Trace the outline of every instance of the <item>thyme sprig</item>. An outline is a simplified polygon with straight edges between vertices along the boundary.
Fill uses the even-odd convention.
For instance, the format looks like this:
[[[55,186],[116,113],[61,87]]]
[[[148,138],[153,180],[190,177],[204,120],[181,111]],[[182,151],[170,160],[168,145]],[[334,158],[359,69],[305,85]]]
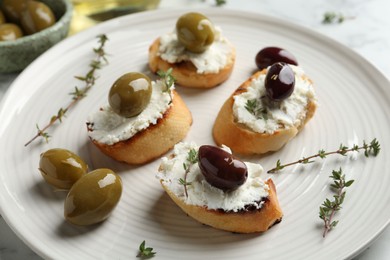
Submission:
[[[187,176],[190,171],[191,167],[198,162],[198,152],[193,148],[189,150],[186,160],[187,161],[183,163],[183,167],[185,171],[184,175],[184,179],[182,178],[179,179],[179,184],[183,185],[186,197],[188,197],[188,193],[187,188],[188,185],[191,185],[191,182],[187,182]]]
[[[331,12],[325,12],[323,15],[322,25],[323,24],[334,24],[338,23],[338,24],[342,23],[346,20],[354,19],[356,17],[350,16],[345,16],[341,13]]]
[[[339,149],[331,152],[325,152],[322,148],[317,154],[307,157],[303,157],[302,159],[286,164],[282,164],[280,160],[277,160],[276,167],[268,171],[267,173],[274,173],[281,170],[286,167],[297,164],[307,164],[315,162],[313,159],[317,157],[323,159],[332,154],[339,154],[345,156],[349,152],[359,152],[359,150],[364,150],[364,154],[367,158],[371,155],[376,156],[380,153],[380,144],[375,137],[370,143],[366,143],[364,140],[362,146],[356,145],[351,146],[353,147],[348,147],[340,143]]]
[[[262,118],[266,120],[268,120],[267,111],[267,109],[263,107],[259,107],[258,105],[258,101],[255,99],[250,99],[252,100],[247,100],[245,107],[247,110],[249,112],[254,115],[254,116],[258,118]]]
[[[216,6],[221,6],[225,4],[226,4],[226,0],[215,0]]]
[[[75,76],[75,78],[81,81],[85,84],[83,88],[80,89],[76,86],[74,91],[70,93],[72,99],[70,103],[64,108],[60,108],[56,114],[52,116],[46,126],[41,129],[38,124],[36,125],[37,131],[36,135],[23,146],[27,146],[39,137],[43,137],[47,143],[51,136],[45,131],[53,125],[58,121],[62,123],[63,118],[67,116],[66,115],[71,107],[72,107],[80,100],[85,97],[88,91],[93,87],[95,83],[97,78],[96,71],[100,69],[103,65],[108,63],[105,52],[104,47],[108,39],[106,35],[102,34],[102,35],[97,36],[99,45],[98,48],[94,48],[93,51],[96,55],[95,59],[91,61],[89,65],[90,69],[85,76]]]
[[[156,252],[153,251],[153,248],[149,247],[146,247],[146,243],[145,240],[140,244],[139,248],[139,252],[137,256],[138,257],[140,257],[144,259],[146,258],[150,258],[156,255]]]
[[[344,22],[345,18],[343,14],[339,13],[331,12],[325,12],[323,16],[323,18],[322,23],[325,24],[340,23]]]
[[[345,176],[346,175],[342,173],[342,169],[340,167],[339,171],[333,170],[331,176],[329,176],[334,182],[330,185],[335,191],[334,200],[332,201],[327,198],[319,208],[319,216],[324,222],[324,226],[323,237],[325,237],[329,231],[336,227],[339,221],[333,220],[335,213],[341,209],[341,206],[344,201],[346,193],[345,188],[350,187],[355,180],[350,180],[346,181]]]
[[[166,71],[165,72],[161,70],[157,72],[157,74],[163,81],[166,88],[165,88],[164,92],[168,92],[170,97],[170,101],[169,104],[171,104],[173,99],[172,98],[171,88],[173,87],[176,80],[172,74],[172,68],[170,68]]]

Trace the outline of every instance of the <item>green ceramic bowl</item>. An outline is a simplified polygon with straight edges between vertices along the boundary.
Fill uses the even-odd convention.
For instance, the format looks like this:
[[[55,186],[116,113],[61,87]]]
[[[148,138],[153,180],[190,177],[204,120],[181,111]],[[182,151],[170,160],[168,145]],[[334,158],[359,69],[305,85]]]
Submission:
[[[57,20],[57,21],[53,26],[34,34],[23,37],[13,41],[0,41],[0,73],[4,73],[21,71],[40,55],[55,44],[67,36],[71,20],[73,8],[69,0],[38,0],[48,5],[52,10]],[[1,4],[2,0],[0,0]]]

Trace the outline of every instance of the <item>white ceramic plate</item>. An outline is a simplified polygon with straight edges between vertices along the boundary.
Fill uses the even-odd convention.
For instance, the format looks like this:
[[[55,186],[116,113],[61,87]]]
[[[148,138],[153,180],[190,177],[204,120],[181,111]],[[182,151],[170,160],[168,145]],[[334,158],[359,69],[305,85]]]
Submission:
[[[142,167],[131,167],[114,161],[100,153],[88,140],[85,125],[86,117],[105,103],[108,90],[113,81],[123,73],[131,71],[147,72],[147,53],[149,44],[161,34],[173,30],[176,19],[184,11],[159,11],[128,16],[105,23],[66,40],[52,49],[27,68],[14,83],[1,104],[0,145],[2,152],[0,160],[0,203],[2,216],[22,240],[43,257],[59,259],[131,259],[136,257],[139,244],[144,240],[157,251],[157,259],[343,259],[352,257],[368,246],[389,223],[390,177],[387,171],[390,167],[388,148],[390,143],[389,126],[390,97],[389,82],[373,66],[350,50],[331,40],[306,29],[276,19],[255,14],[215,9],[202,11],[223,29],[224,33],[237,48],[237,59],[234,71],[230,79],[219,87],[209,90],[177,89],[193,112],[194,123],[186,139],[202,144],[213,143],[211,132],[213,122],[223,102],[255,69],[254,57],[261,48],[272,45],[281,46],[292,52],[315,83],[319,101],[319,108],[314,118],[298,136],[278,152],[256,159],[267,169],[272,168],[279,157],[285,163],[316,152],[320,149],[336,149],[342,143],[348,145],[377,137],[383,148],[378,158],[365,158],[361,153],[354,158],[334,156],[304,167],[300,166],[288,168],[278,175],[263,175],[274,179],[284,213],[283,221],[264,234],[239,235],[217,230],[201,225],[185,215],[164,193],[155,175],[159,164],[158,160]],[[85,159],[91,168],[108,167],[118,172],[123,179],[124,191],[121,201],[109,219],[99,226],[79,228],[66,223],[63,218],[64,192],[56,192],[43,181],[37,169],[40,153],[55,146],[70,149]],[[66,105],[70,99],[69,94],[78,83],[72,76],[86,73],[88,63],[93,56],[91,50],[96,44],[95,36],[105,32],[110,39],[107,45],[110,64],[100,71],[100,77],[88,96],[73,108],[62,124],[50,129],[52,139],[48,144],[38,141],[24,148],[24,143],[35,134],[36,123],[42,126],[61,107]],[[330,232],[326,239],[322,238],[322,223],[318,216],[319,205],[333,194],[329,189],[331,170],[342,167],[347,179],[357,180],[348,190],[343,209],[335,217],[341,221],[336,229]]]

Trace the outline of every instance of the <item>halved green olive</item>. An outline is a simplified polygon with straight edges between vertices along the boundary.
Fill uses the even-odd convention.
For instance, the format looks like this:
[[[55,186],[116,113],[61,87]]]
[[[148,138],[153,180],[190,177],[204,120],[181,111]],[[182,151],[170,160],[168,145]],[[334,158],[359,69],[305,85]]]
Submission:
[[[48,150],[40,155],[39,169],[42,175],[46,182],[57,188],[62,189],[70,189],[74,183],[80,179],[87,172],[88,168],[86,164],[79,156],[68,150],[59,148],[57,148]]]
[[[176,30],[178,39],[185,47],[188,50],[195,53],[200,53],[205,51],[214,41],[214,27],[211,21],[207,17],[202,14],[198,13],[186,13],[180,17],[177,21],[176,26]]]
[[[3,0],[1,6],[1,8],[9,21],[18,23],[20,20],[23,11],[26,9],[28,0]]]
[[[122,193],[122,182],[119,176],[109,169],[103,169],[105,168],[92,171],[81,178],[72,186],[66,198],[64,206],[64,215],[66,220],[75,225],[90,225],[98,223],[107,219],[119,201]]]
[[[110,90],[108,99],[109,103],[112,108],[116,113],[125,117],[132,117],[137,115],[143,111],[148,104],[150,100],[152,93],[152,87],[150,78],[143,74],[135,72],[131,72],[123,75],[118,79],[114,83]]]
[[[20,20],[22,27],[27,34],[32,34],[38,32],[51,26],[57,21],[52,11],[46,4],[36,1],[28,1],[26,9],[22,13]]]
[[[15,24],[7,23],[3,23],[5,24],[0,24],[0,41],[6,41],[15,40],[23,36],[23,33],[21,29]]]

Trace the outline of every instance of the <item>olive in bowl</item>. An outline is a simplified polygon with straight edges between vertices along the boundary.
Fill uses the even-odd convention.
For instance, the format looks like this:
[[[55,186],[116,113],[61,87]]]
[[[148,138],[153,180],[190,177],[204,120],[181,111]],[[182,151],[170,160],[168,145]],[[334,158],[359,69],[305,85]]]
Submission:
[[[0,41],[0,73],[4,73],[17,72],[22,70],[30,64],[31,62],[48,49],[66,37],[68,34],[70,24],[73,10],[70,0],[39,0],[48,6],[52,11],[55,17],[56,23],[47,28],[35,33],[21,37],[11,41]]]

